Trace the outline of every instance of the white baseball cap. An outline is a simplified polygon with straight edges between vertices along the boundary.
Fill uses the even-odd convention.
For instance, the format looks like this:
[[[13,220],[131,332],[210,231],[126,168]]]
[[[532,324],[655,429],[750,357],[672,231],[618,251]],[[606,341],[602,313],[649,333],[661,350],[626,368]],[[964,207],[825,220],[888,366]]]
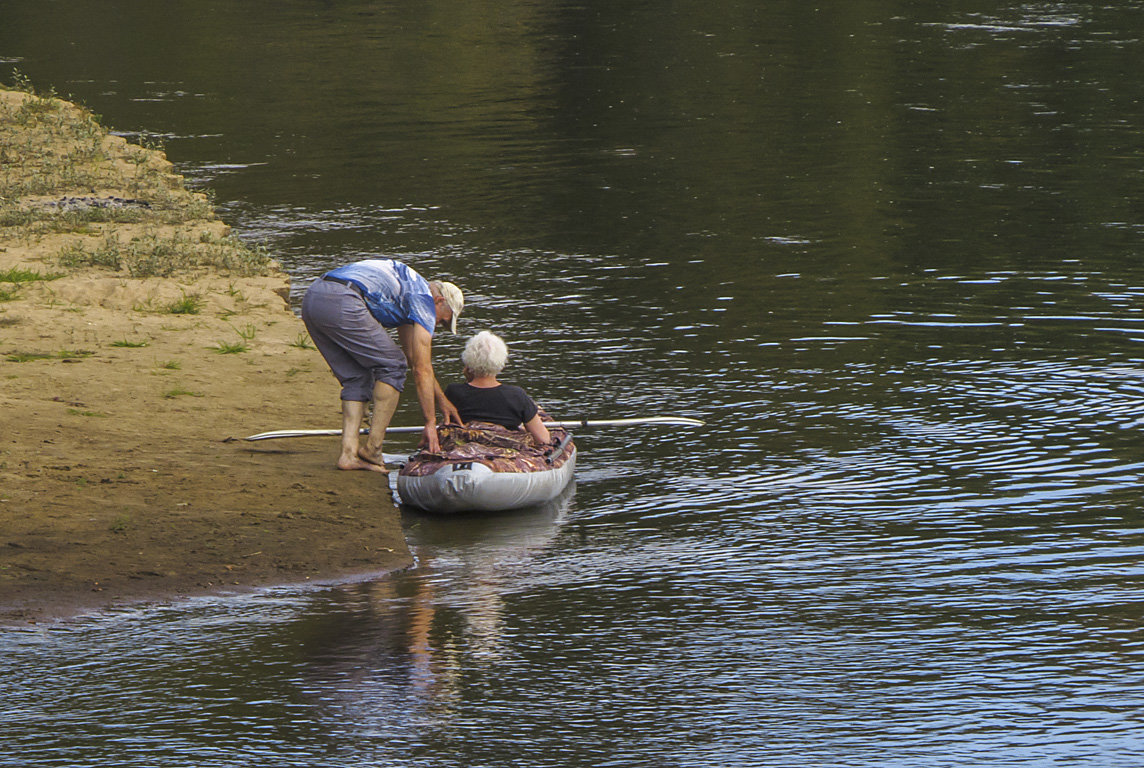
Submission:
[[[438,281],[439,290],[451,312],[450,329],[453,334],[457,334],[457,322],[464,306],[464,299],[462,291],[454,283],[443,281]]]

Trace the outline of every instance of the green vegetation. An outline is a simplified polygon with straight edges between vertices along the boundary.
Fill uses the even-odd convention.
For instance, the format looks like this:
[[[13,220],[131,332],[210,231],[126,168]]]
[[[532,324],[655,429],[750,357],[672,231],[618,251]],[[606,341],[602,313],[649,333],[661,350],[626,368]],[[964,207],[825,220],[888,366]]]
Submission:
[[[127,339],[124,339],[111,342],[111,347],[124,348],[140,348],[148,346],[149,342],[145,341],[128,341]]]
[[[53,273],[41,273],[37,271],[17,268],[12,268],[5,270],[0,270],[0,282],[9,283],[26,283],[38,281],[48,281],[58,279],[64,276],[63,274]]]
[[[108,173],[99,163],[108,159],[102,143],[108,132],[101,127],[93,114],[59,99],[53,91],[43,94],[37,93],[27,78],[15,71],[12,87],[30,95],[17,107],[4,107],[0,120],[0,197],[4,202],[0,209],[0,222],[9,227],[14,215],[30,223],[15,201],[24,196],[80,194],[84,191],[101,187]]]
[[[194,315],[199,314],[203,306],[204,302],[200,296],[196,295],[184,295],[181,299],[166,306],[165,311],[170,314],[183,315]]]
[[[168,370],[181,370],[181,362],[174,360],[169,360],[157,363],[158,367]]]
[[[107,414],[94,411],[83,411],[73,408],[67,409],[67,413],[71,415],[76,415],[88,417],[99,417],[103,418],[107,417]]]
[[[54,353],[26,352],[11,352],[6,355],[5,359],[10,362],[18,362],[18,363],[52,359],[73,359],[90,357],[94,355],[94,352],[86,350],[65,350]]]
[[[248,324],[241,329],[237,328],[233,328],[243,341],[249,341],[254,339],[257,333],[257,328],[252,324]]]
[[[240,276],[267,275],[274,263],[266,249],[260,246],[249,246],[233,236],[219,238],[207,234],[207,239],[200,236],[197,241],[184,234],[161,234],[156,231],[149,231],[126,242],[113,235],[107,236],[97,248],[89,249],[79,243],[73,243],[59,252],[56,258],[60,265],[66,267],[92,267],[103,268],[116,272],[126,272],[129,277],[168,277],[179,274],[207,269],[221,271]]]
[[[203,397],[202,393],[189,390],[182,387],[177,387],[163,392],[163,397],[167,399],[173,399],[180,396]]]
[[[220,354],[237,354],[247,352],[248,348],[245,343],[239,342],[229,343],[220,341],[213,349]]]
[[[51,273],[41,273],[37,271],[18,268],[11,268],[0,271],[0,283],[12,284],[17,287],[9,289],[0,287],[0,301],[9,301],[17,298],[19,285],[39,281],[48,281],[58,279],[64,276],[63,274]]]
[[[0,237],[25,238],[51,233],[97,234],[103,222],[138,223],[152,228],[125,243],[109,235],[94,249],[78,242],[62,250],[57,259],[62,268],[102,268],[134,277],[169,276],[188,271],[222,271],[238,276],[267,275],[278,267],[263,246],[245,244],[237,238],[217,236],[199,229],[201,224],[215,221],[214,207],[209,195],[189,192],[162,153],[160,142],[147,134],[137,138],[140,145],[126,144],[100,124],[96,114],[57,98],[55,92],[38,93],[27,77],[16,71],[9,87],[29,95],[18,104],[0,103]],[[117,159],[123,158],[134,167],[125,185]],[[170,233],[171,225],[187,231]]]
[[[295,340],[289,344],[290,346],[305,350],[310,349],[315,349],[307,333],[299,333]]]
[[[56,355],[46,353],[24,352],[13,352],[6,355],[5,359],[9,362],[21,363],[39,360],[54,359]]]

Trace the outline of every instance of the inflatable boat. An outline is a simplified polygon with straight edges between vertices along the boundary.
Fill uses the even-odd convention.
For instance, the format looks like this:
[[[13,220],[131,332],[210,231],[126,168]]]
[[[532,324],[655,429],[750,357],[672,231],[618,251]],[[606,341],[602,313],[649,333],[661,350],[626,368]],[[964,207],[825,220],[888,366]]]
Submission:
[[[467,511],[502,511],[542,504],[555,498],[563,491],[573,477],[576,453],[571,434],[549,424],[553,445],[538,446],[528,433],[482,422],[471,422],[464,426],[448,425],[439,428],[440,453],[418,451],[398,472],[396,486],[402,504],[432,512],[447,513]]]

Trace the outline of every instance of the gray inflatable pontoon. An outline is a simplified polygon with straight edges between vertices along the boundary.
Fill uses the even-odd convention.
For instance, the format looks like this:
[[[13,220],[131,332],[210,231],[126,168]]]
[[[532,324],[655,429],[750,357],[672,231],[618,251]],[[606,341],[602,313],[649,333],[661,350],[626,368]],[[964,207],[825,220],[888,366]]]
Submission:
[[[527,472],[497,472],[478,461],[462,461],[445,463],[432,473],[419,476],[397,475],[397,490],[403,504],[429,511],[445,513],[468,511],[495,511],[515,509],[544,503],[559,495],[573,478],[576,453],[575,445],[569,445],[566,457],[557,467]]]

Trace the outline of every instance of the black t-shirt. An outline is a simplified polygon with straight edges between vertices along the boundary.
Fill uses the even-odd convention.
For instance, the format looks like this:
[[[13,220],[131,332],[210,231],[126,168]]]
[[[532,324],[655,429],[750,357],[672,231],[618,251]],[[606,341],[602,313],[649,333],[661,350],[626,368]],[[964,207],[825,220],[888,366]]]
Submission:
[[[537,406],[522,388],[509,384],[501,384],[496,387],[486,388],[474,387],[467,383],[454,383],[447,386],[445,390],[446,397],[456,406],[464,422],[474,421],[485,421],[500,425],[510,429],[514,429],[531,420],[538,412]]]

